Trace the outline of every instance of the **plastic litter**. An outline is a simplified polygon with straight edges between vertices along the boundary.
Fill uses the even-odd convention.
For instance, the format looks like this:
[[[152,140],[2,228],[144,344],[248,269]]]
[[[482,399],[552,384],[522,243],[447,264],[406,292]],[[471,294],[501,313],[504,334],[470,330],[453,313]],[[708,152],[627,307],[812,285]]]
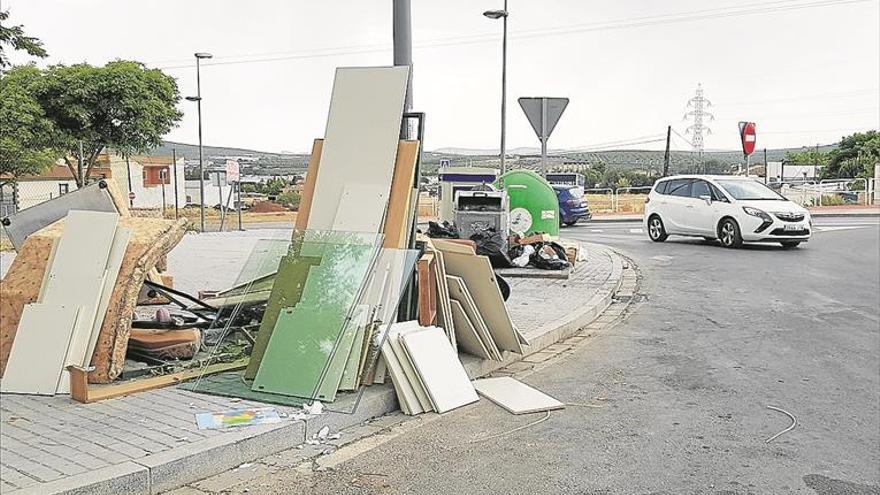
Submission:
[[[450,238],[454,239],[459,238],[458,230],[454,225],[446,221],[441,224],[431,221],[429,221],[427,236],[433,238]]]

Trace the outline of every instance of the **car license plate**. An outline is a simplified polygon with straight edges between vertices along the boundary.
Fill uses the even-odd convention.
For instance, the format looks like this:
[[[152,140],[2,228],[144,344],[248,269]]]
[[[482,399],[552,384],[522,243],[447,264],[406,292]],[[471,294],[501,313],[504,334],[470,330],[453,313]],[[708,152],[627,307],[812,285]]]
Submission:
[[[787,224],[783,227],[785,231],[798,231],[802,230],[802,226],[797,224]]]

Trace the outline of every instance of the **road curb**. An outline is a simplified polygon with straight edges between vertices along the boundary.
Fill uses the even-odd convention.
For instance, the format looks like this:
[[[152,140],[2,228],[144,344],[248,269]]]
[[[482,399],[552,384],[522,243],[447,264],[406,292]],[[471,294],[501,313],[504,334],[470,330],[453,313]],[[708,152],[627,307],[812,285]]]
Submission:
[[[39,484],[11,492],[10,495],[101,494],[155,494],[169,491],[230,470],[240,465],[296,447],[326,425],[333,431],[339,431],[392,412],[399,408],[392,384],[387,383],[366,388],[356,412],[352,414],[326,413],[308,420],[256,426],[216,436],[200,442],[52,482]],[[612,302],[623,281],[623,270],[628,267],[620,253],[604,245],[582,242],[583,249],[604,251],[611,259],[612,267],[605,281],[594,295],[576,310],[558,319],[548,322],[526,335],[530,342],[522,356],[505,352],[502,361],[481,360],[473,356],[463,355],[462,362],[470,377],[475,378],[487,375],[572,336],[603,313]]]

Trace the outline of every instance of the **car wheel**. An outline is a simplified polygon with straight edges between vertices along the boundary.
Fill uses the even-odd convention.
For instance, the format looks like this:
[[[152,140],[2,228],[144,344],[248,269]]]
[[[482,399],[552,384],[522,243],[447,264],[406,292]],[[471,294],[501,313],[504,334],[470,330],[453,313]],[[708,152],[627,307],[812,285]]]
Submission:
[[[731,248],[736,248],[741,247],[743,242],[739,226],[736,221],[730,218],[725,218],[721,223],[719,229],[719,239],[724,247]]]
[[[780,242],[783,248],[788,249],[794,248],[798,246],[800,243],[800,241],[784,241]]]
[[[648,231],[649,237],[652,241],[657,242],[663,242],[668,238],[668,234],[666,233],[665,228],[662,221],[659,216],[654,215],[649,219],[648,224]]]

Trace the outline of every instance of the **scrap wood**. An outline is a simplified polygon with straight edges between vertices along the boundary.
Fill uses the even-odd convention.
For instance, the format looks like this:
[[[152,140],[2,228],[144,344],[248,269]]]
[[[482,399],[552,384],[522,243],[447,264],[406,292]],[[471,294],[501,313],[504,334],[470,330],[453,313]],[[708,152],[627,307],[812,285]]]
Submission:
[[[418,285],[418,320],[420,325],[425,326],[431,326],[437,321],[438,309],[438,301],[436,273],[436,261],[433,252],[425,252],[417,263]]]
[[[307,226],[313,198],[320,160],[323,148],[323,139],[314,139],[312,151],[308,165],[300,202],[295,223],[295,230],[305,230]]]
[[[768,405],[767,408],[773,410],[780,412],[786,415],[791,419],[791,423],[788,427],[765,440],[765,443],[769,443],[768,444],[778,437],[792,430],[796,427],[797,423],[797,419],[790,413],[780,408]]]
[[[90,385],[88,381],[90,374],[90,369],[76,366],[67,366],[71,382],[71,398],[79,402],[88,403],[124,396],[177,384],[184,381],[198,378],[205,375],[242,369],[247,365],[247,357],[228,363],[219,363],[169,374],[147,378],[137,379],[123,383],[108,385]]]

